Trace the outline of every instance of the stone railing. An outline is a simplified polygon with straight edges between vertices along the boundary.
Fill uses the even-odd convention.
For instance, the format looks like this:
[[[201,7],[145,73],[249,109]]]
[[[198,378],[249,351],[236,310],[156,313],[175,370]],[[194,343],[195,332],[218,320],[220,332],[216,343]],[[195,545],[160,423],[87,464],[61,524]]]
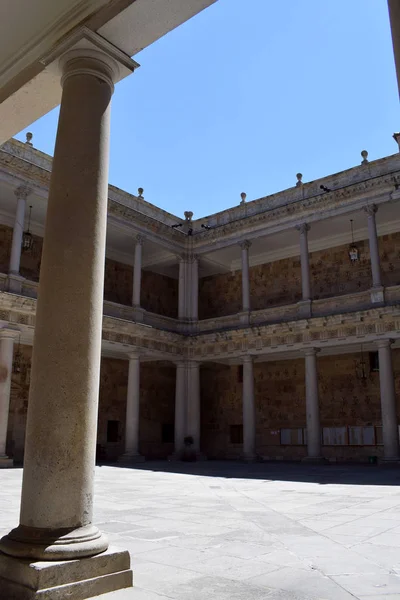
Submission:
[[[266,308],[261,310],[253,311],[248,315],[241,313],[201,320],[196,323],[188,324],[182,323],[177,319],[153,313],[142,309],[105,300],[103,307],[104,316],[108,316],[130,322],[143,324],[167,332],[199,335],[212,332],[283,323],[308,318],[300,309],[300,304],[293,304]],[[338,315],[371,309],[377,307],[371,301],[371,293],[369,289],[361,292],[315,300],[311,301],[311,317],[319,318],[331,315]],[[38,282],[23,279],[21,286],[21,297],[37,299]],[[385,288],[385,304],[391,306],[400,304],[400,285]],[[0,291],[7,291],[7,274],[0,273]]]

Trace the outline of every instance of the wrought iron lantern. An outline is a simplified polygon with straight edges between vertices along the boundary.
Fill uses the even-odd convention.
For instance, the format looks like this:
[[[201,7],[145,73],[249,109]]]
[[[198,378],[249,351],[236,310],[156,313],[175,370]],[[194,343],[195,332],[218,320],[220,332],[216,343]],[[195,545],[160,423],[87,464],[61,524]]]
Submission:
[[[351,229],[351,235],[352,241],[348,251],[349,257],[352,264],[353,264],[359,260],[359,251],[357,247],[354,242],[353,220],[354,219],[350,219]]]
[[[27,253],[28,252],[32,252],[33,247],[34,243],[33,237],[30,231],[31,214],[32,210],[32,205],[30,205],[29,210],[28,226],[27,230],[23,232],[22,241],[22,251]]]
[[[366,363],[364,357],[363,347],[361,344],[360,355],[360,359],[355,361],[355,370],[357,379],[364,385],[366,385],[367,379],[367,372]]]

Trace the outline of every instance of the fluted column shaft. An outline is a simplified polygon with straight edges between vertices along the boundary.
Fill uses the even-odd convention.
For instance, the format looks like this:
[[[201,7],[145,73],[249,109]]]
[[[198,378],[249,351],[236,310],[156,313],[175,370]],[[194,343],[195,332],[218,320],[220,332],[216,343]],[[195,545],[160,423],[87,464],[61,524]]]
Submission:
[[[380,288],[382,286],[379,247],[376,223],[376,219],[377,205],[370,205],[364,208],[368,216],[368,228],[369,242],[370,254],[372,277],[372,286]]]
[[[256,456],[256,449],[255,438],[256,434],[255,413],[254,375],[253,370],[253,359],[250,355],[243,358],[243,455],[245,459],[250,460],[254,459]]]
[[[381,401],[382,423],[382,430],[384,450],[384,456],[386,460],[400,460],[399,441],[398,423],[394,377],[392,361],[391,341],[387,339],[377,342],[379,357],[379,366],[380,388]]]
[[[321,458],[321,438],[320,415],[319,401],[318,384],[317,359],[316,357],[317,351],[314,347],[305,351],[305,375],[306,397],[306,411],[307,433],[307,444],[308,458]]]
[[[103,302],[103,293],[107,207],[110,113],[113,80],[117,75],[118,67],[112,58],[99,50],[74,50],[63,56],[62,97],[48,201],[37,309],[27,421],[20,526],[1,541],[0,547],[3,552],[16,556],[39,559],[70,559],[98,554],[108,547],[107,540],[92,523],[94,466],[96,445]]]

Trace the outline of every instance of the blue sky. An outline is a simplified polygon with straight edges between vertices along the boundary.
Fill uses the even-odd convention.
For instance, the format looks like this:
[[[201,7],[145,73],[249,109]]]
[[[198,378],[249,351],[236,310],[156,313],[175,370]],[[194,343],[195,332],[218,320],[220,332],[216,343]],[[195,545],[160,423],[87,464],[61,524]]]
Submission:
[[[236,205],[243,190],[251,200],[294,186],[299,170],[305,182],[355,166],[361,162],[360,151],[367,148],[371,160],[396,152],[397,147],[391,136],[400,129],[399,104],[386,0],[220,0],[213,5],[134,57],[142,67],[117,86],[113,100],[109,182],[134,194],[143,186],[145,199],[179,216],[186,210],[192,210],[196,218]],[[53,153],[58,114],[56,109],[16,136],[25,141],[25,131],[32,131],[34,146],[49,154]]]

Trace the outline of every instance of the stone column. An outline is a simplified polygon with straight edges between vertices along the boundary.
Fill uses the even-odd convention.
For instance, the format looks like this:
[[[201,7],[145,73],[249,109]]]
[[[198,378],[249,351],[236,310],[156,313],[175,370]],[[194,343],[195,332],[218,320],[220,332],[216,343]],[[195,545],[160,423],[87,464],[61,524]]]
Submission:
[[[198,255],[192,255],[192,266],[191,273],[192,277],[191,288],[192,293],[191,298],[191,305],[192,309],[191,312],[191,319],[196,322],[198,321],[198,298],[199,276],[199,272]]]
[[[18,333],[12,330],[2,329],[0,332],[0,468],[9,467],[13,466],[13,460],[6,455],[6,446],[10,401],[11,379],[12,372],[14,339]]]
[[[256,454],[255,437],[256,433],[255,416],[255,402],[254,385],[253,362],[252,356],[248,355],[243,357],[243,458],[248,461],[256,460]]]
[[[365,207],[364,209],[368,216],[368,229],[372,279],[371,298],[372,302],[383,302],[384,298],[384,293],[381,278],[379,247],[376,223],[376,218],[375,216],[378,209],[376,205],[373,204]]]
[[[175,415],[174,448],[174,452],[170,459],[174,460],[178,460],[182,458],[184,447],[184,441],[186,425],[186,397],[187,387],[186,366],[184,361],[178,361],[176,367],[176,378],[175,401]]]
[[[249,321],[248,320],[251,306],[250,301],[250,292],[249,269],[249,249],[251,246],[251,241],[245,240],[238,245],[241,247],[242,261],[242,312],[247,314],[245,320]]]
[[[400,461],[398,422],[396,403],[396,397],[392,362],[391,345],[391,340],[387,339],[377,341],[379,357],[379,370],[382,418],[382,428],[384,451],[384,461]]]
[[[179,256],[179,279],[178,286],[179,284],[178,295],[178,319],[181,320],[186,317],[186,304],[185,300],[186,292],[185,288],[186,278],[186,262],[183,256]]]
[[[13,232],[10,258],[8,282],[8,290],[17,293],[21,293],[21,288],[22,278],[20,275],[20,261],[21,257],[25,215],[26,205],[26,200],[30,192],[28,187],[21,185],[14,192],[17,199],[15,222]]]
[[[307,223],[303,223],[295,227],[300,233],[300,249],[301,271],[302,295],[302,300],[299,304],[299,311],[301,316],[306,317],[311,316],[311,295],[310,272],[309,260],[308,237],[308,232],[311,228]]]
[[[321,437],[320,416],[319,399],[318,384],[317,361],[316,357],[318,350],[314,348],[310,348],[305,351],[305,371],[306,405],[307,441],[307,457],[305,461],[316,463],[323,462],[321,450]]]
[[[188,416],[187,423],[187,434],[192,437],[194,442],[192,449],[199,458],[200,450],[200,410],[201,412],[200,403],[200,363],[196,361],[190,361],[187,366],[188,384],[187,412]]]
[[[123,462],[144,462],[144,457],[139,454],[139,429],[140,407],[140,356],[137,354],[131,354],[129,357],[129,364],[127,394],[126,416],[125,431],[125,453],[118,459]]]
[[[138,235],[136,238],[135,252],[134,261],[133,284],[133,292],[132,303],[134,307],[140,307],[141,297],[141,283],[142,261],[142,248],[144,240],[144,236]]]
[[[398,87],[400,92],[400,6],[398,0],[388,0],[389,14],[391,27],[393,47],[397,77]]]
[[[26,435],[20,525],[1,540],[0,551],[16,557],[41,560],[63,560],[93,556],[107,550],[108,540],[92,523],[93,503],[93,486],[96,444],[102,321],[108,178],[110,102],[113,91],[113,80],[118,70],[118,64],[101,50],[73,50],[63,56],[62,97],[56,143],[50,183],[37,307]]]

